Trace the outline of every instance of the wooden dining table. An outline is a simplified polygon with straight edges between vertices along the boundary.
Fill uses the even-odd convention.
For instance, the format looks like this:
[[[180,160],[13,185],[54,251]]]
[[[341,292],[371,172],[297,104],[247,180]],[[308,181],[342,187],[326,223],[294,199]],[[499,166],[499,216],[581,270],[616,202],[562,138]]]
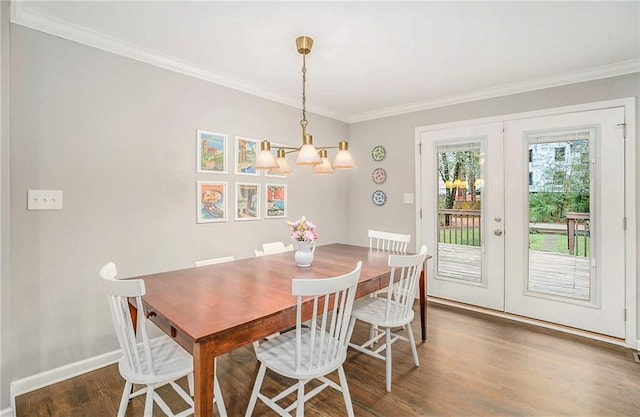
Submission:
[[[231,262],[135,277],[144,280],[147,293],[143,296],[144,314],[148,318],[192,355],[194,363],[194,417],[212,417],[213,407],[214,358],[272,334],[294,326],[296,322],[296,299],[291,293],[291,279],[296,278],[324,278],[346,274],[354,269],[358,261],[363,261],[356,297],[361,297],[387,286],[389,278],[388,252],[358,246],[336,243],[317,247],[312,267],[306,268],[297,267],[292,252],[244,259]],[[426,340],[425,276],[424,269],[420,281],[420,315],[422,327],[422,341]]]

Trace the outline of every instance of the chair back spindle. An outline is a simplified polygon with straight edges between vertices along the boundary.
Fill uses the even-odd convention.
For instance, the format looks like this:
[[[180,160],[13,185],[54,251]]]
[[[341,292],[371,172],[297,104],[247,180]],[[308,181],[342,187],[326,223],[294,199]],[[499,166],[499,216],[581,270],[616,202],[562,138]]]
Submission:
[[[372,249],[401,253],[405,253],[411,238],[411,234],[403,234],[372,230],[368,230],[369,246]]]
[[[356,268],[351,272],[342,276],[324,279],[293,279],[292,284],[292,294],[297,297],[296,336],[296,370],[310,371],[333,367],[343,362],[346,356],[350,333],[350,317],[355,297],[356,289],[361,269],[361,262],[358,262]],[[302,316],[303,304],[309,296],[313,297],[312,314],[308,331],[302,324]],[[303,337],[308,337],[309,341],[303,342]]]

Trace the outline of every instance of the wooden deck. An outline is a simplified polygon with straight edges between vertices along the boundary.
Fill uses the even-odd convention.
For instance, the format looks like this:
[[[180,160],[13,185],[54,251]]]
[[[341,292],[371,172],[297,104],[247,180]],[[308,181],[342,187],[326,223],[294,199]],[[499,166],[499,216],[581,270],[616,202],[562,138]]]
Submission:
[[[590,296],[590,262],[589,258],[542,251],[530,251],[530,277],[528,289],[532,291],[584,300],[588,300]],[[479,247],[440,243],[437,264],[438,275],[470,282],[481,282],[481,252]]]

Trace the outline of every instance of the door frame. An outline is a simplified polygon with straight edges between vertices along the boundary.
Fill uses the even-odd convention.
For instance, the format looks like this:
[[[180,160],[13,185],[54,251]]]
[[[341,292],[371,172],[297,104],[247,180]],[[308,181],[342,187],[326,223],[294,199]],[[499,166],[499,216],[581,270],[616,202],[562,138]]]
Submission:
[[[518,113],[508,114],[476,119],[422,126],[415,128],[415,144],[417,151],[415,155],[415,183],[416,205],[415,219],[416,229],[416,248],[423,244],[422,230],[423,224],[422,210],[425,205],[425,197],[422,193],[422,157],[420,147],[422,133],[437,130],[471,126],[496,122],[505,122],[522,119],[617,107],[624,107],[626,129],[625,148],[625,159],[624,210],[626,221],[625,244],[625,309],[626,313],[625,332],[625,346],[640,350],[640,342],[637,338],[637,286],[636,213],[636,126],[635,97],[618,99]],[[427,268],[430,274],[435,273],[433,263],[428,263]]]

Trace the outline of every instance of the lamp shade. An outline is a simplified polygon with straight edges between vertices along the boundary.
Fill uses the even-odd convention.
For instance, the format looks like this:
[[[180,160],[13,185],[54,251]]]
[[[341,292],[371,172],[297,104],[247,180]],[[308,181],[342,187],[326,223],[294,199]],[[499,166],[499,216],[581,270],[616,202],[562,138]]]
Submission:
[[[279,168],[275,158],[271,152],[270,147],[270,142],[266,140],[261,142],[261,150],[258,155],[254,164],[255,169],[266,169]]]
[[[285,157],[285,149],[278,149],[276,161],[279,166],[270,170],[269,173],[276,174],[284,174],[291,173],[292,169]]]
[[[343,140],[339,144],[339,150],[333,162],[333,168],[340,169],[348,169],[357,167],[354,160],[352,156],[348,149],[348,142]]]
[[[314,173],[321,174],[332,174],[334,170],[329,161],[327,157],[327,151],[326,149],[322,149],[319,153],[322,162],[320,164],[316,164],[313,169]]]
[[[298,155],[296,161],[296,165],[315,165],[321,163],[322,161],[317,151],[313,145],[312,140],[312,135],[306,133],[303,138],[303,145],[299,149]]]

